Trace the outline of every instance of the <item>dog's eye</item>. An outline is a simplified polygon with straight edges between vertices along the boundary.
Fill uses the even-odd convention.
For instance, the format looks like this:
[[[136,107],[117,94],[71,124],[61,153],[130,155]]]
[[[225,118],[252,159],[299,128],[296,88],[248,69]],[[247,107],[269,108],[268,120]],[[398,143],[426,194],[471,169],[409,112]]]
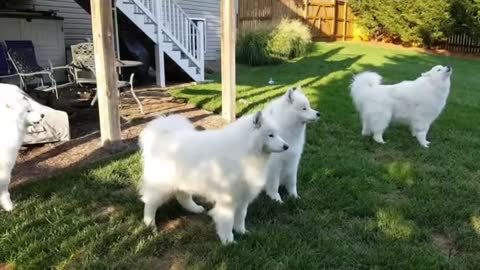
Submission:
[[[272,138],[274,137],[274,133],[273,135],[272,133],[268,135],[271,139]]]
[[[31,113],[31,110],[27,110],[27,113]]]
[[[308,109],[305,107],[303,107],[302,110],[305,111]]]

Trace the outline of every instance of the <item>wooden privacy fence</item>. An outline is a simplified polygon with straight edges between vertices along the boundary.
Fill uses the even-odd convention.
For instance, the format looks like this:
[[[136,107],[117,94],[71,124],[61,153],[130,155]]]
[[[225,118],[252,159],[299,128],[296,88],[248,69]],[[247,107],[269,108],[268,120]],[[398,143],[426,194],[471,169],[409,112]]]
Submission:
[[[479,54],[480,54],[480,40],[472,37],[466,34],[457,34],[449,37],[446,42],[441,45],[441,48],[456,53]]]
[[[353,38],[353,14],[347,1],[333,0],[239,0],[238,28],[253,27],[263,23],[277,23],[283,18],[287,18],[300,19],[310,26],[313,38],[327,40],[349,40]]]

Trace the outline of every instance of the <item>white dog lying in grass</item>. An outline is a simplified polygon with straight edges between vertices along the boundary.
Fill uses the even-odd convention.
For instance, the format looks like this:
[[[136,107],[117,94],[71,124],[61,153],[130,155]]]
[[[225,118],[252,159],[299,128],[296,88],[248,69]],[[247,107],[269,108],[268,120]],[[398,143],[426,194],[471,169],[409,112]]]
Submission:
[[[435,66],[429,71],[422,74],[422,76],[413,81],[406,81],[392,85],[381,85],[382,77],[376,73],[370,72],[366,72],[356,75],[351,86],[351,94],[354,103],[361,116],[362,124],[362,135],[367,136],[373,135],[374,140],[379,143],[384,144],[383,133],[391,122],[400,122],[409,125],[412,133],[423,147],[428,148],[430,143],[427,139],[427,135],[430,127],[433,122],[440,114],[445,106],[450,89],[452,69],[450,66]]]
[[[8,188],[10,183],[12,170],[15,164],[18,153],[21,146],[28,126],[37,124],[43,119],[43,115],[32,110],[29,98],[15,85],[4,84],[0,84],[0,123],[3,129],[0,135],[0,204],[3,209],[7,211],[13,210],[14,206],[10,198]]]
[[[284,185],[290,195],[296,198],[298,197],[297,190],[297,172],[305,141],[306,124],[319,120],[320,114],[318,111],[311,109],[310,104],[307,98],[302,92],[300,86],[295,90],[290,88],[283,96],[267,105],[264,112],[275,121],[278,126],[280,136],[286,140],[290,147],[287,151],[280,153],[275,153],[271,155],[267,165],[267,183],[265,189],[268,196],[274,200],[283,202],[278,191],[280,185]]]
[[[271,152],[283,152],[289,147],[279,135],[275,124],[260,112],[253,115],[244,117],[220,130],[197,131],[189,120],[179,115],[158,118],[150,122],[142,132],[140,136],[140,145],[143,153],[144,171],[143,180],[140,193],[145,204],[144,215],[144,221],[147,226],[155,226],[155,215],[157,208],[169,199],[174,196],[184,208],[195,213],[203,212],[204,208],[196,204],[192,199],[192,194],[201,196],[216,203],[209,213],[215,222],[218,236],[224,245],[235,241],[232,230],[242,234],[248,232],[245,228],[245,220],[248,205],[256,198],[265,184],[265,166]]]

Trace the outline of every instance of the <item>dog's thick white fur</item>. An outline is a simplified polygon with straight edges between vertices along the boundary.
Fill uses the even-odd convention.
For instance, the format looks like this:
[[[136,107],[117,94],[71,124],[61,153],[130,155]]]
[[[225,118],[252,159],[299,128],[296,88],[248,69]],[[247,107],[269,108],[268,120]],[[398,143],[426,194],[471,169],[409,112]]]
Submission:
[[[276,123],[279,129],[279,134],[290,146],[287,151],[280,153],[273,153],[270,157],[267,164],[267,183],[265,187],[266,194],[275,201],[282,202],[279,192],[279,186],[284,185],[290,195],[295,198],[299,197],[297,191],[297,172],[305,141],[306,124],[317,121],[320,117],[320,113],[312,109],[308,99],[302,92],[300,86],[295,89],[290,89],[281,97],[268,104],[264,111],[264,113],[273,119]]]
[[[10,194],[8,189],[11,178],[11,173],[16,161],[17,156],[25,135],[26,129],[29,125],[38,124],[44,116],[33,110],[29,99],[16,85],[0,84],[0,124],[3,129],[0,135],[0,206],[7,211],[12,211],[14,206],[10,198]]]
[[[242,234],[248,232],[245,228],[245,220],[248,205],[256,198],[264,186],[266,179],[264,174],[266,163],[271,153],[284,151],[289,148],[286,142],[279,136],[277,126],[260,112],[253,115],[246,116],[220,130],[197,131],[189,120],[179,115],[157,118],[149,123],[140,135],[140,144],[143,155],[143,179],[140,193],[145,204],[144,213],[144,223],[149,226],[155,226],[155,215],[157,208],[170,198],[175,197],[184,208],[195,213],[203,212],[204,208],[196,204],[192,199],[192,195],[199,195],[216,204],[209,212],[215,223],[218,236],[224,245],[234,242],[233,230]]]
[[[433,67],[430,71],[424,73],[414,81],[406,81],[392,85],[382,85],[382,77],[376,73],[370,72],[366,72],[356,75],[351,86],[351,94],[355,107],[359,111],[362,123],[362,135],[367,136],[373,135],[373,139],[379,143],[384,144],[383,133],[391,122],[400,122],[409,125],[411,130],[412,136],[416,137],[421,146],[428,148],[430,143],[427,139],[427,135],[430,127],[433,122],[440,114],[445,106],[450,91],[452,68],[449,66],[438,66]]]

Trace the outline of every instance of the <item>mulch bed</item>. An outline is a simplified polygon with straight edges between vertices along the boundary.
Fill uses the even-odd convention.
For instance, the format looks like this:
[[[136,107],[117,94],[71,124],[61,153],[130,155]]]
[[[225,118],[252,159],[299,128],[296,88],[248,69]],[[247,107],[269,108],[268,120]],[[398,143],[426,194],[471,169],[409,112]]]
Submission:
[[[129,92],[122,93],[121,102],[121,110],[122,138],[125,145],[121,152],[113,153],[106,149],[100,147],[100,137],[97,107],[89,107],[88,100],[77,99],[62,97],[60,105],[55,105],[69,114],[72,138],[69,142],[33,146],[22,149],[19,154],[12,176],[12,187],[29,181],[47,178],[74,168],[78,168],[99,161],[109,159],[118,155],[138,149],[137,142],[137,137],[147,122],[159,115],[169,113],[181,114],[186,116],[198,127],[204,129],[217,129],[225,125],[225,121],[220,116],[187,104],[184,100],[180,100],[173,97],[164,89],[146,87],[141,89],[137,89],[136,93],[144,106],[145,114],[141,115],[137,105],[131,96]]]

